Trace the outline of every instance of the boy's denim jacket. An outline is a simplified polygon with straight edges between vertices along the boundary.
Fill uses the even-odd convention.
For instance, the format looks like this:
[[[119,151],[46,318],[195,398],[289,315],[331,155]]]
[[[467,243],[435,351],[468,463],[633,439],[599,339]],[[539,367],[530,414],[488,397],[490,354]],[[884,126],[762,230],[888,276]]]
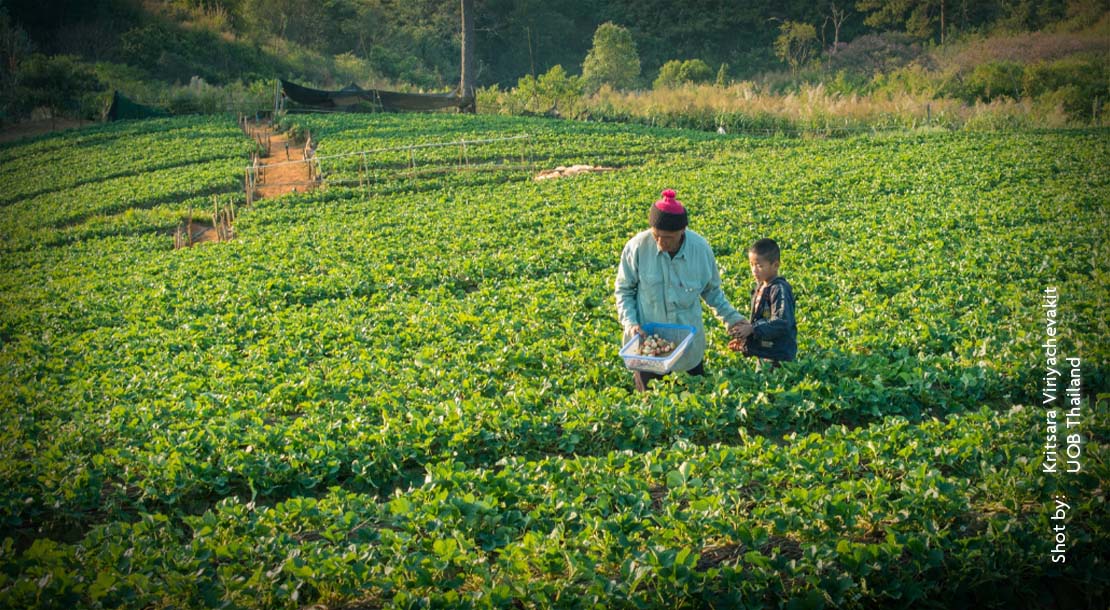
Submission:
[[[780,361],[789,361],[795,359],[797,352],[797,332],[795,318],[795,300],[789,283],[781,276],[775,278],[759,295],[757,286],[752,289],[751,312],[751,322],[753,326],[753,332],[747,343],[746,355]]]

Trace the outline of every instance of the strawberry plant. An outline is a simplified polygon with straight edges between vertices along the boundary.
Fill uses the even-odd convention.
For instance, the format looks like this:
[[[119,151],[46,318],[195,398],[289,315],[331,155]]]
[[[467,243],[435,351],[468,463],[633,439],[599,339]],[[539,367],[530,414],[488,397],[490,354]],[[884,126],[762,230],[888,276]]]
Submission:
[[[1009,608],[1050,593],[1094,605],[1106,594],[1105,403],[1085,410],[1082,473],[1044,474],[1043,325],[1040,294],[1049,283],[1061,290],[1060,350],[1083,356],[1083,382],[1093,396],[1107,391],[1105,202],[1110,182],[1102,168],[1110,147],[1103,132],[918,133],[836,140],[746,139],[638,127],[485,116],[299,116],[326,156],[389,148],[379,156],[322,165],[334,187],[262,200],[239,215],[233,242],[173,251],[170,229],[190,207],[239,188],[250,142],[221,118],[185,118],[115,124],[0,147],[0,175],[7,177],[0,223],[0,449],[0,606],[23,607],[429,607],[863,607],[963,603]],[[612,289],[620,247],[646,224],[647,207],[664,185],[686,195],[692,226],[714,246],[727,295],[743,312],[750,290],[746,248],[758,237],[775,237],[798,302],[799,358],[780,369],[762,369],[729,349],[724,327],[708,320],[707,376],[672,375],[638,395],[622,359]],[[492,138],[527,132],[535,165],[606,164],[621,170],[536,183],[521,170],[406,175],[406,145]],[[1066,565],[1049,562],[1055,495],[1072,504]],[[519,160],[519,141],[466,151],[472,164]],[[457,165],[458,147],[422,148],[427,166]]]

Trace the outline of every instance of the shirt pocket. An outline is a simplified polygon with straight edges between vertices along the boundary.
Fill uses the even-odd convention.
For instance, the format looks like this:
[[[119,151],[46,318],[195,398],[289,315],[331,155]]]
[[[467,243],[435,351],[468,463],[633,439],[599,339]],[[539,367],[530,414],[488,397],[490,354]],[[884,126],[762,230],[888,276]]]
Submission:
[[[697,306],[700,301],[701,294],[709,280],[707,276],[688,266],[684,269],[682,269],[676,287],[678,305],[684,308],[689,308]]]
[[[680,281],[676,288],[675,292],[676,304],[683,309],[688,309],[698,305],[701,293],[702,285],[698,285],[691,282],[684,282]]]

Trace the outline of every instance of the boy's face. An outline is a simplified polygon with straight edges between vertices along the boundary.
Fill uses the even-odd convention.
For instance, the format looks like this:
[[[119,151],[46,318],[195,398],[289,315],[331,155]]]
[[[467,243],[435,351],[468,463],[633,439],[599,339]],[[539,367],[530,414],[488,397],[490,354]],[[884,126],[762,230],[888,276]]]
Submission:
[[[754,252],[749,252],[749,263],[752,274],[755,280],[760,284],[764,284],[774,279],[777,275],[779,267],[781,261],[768,262],[767,259],[757,256]]]

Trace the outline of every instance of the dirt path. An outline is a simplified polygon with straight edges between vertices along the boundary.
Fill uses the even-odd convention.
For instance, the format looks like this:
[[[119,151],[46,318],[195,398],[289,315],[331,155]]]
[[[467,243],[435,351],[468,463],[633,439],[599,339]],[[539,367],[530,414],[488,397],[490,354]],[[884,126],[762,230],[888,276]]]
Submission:
[[[304,142],[291,139],[285,134],[275,133],[265,124],[249,124],[248,136],[259,137],[264,141],[269,140],[271,151],[260,158],[261,169],[256,191],[256,198],[269,198],[295,191],[302,191],[313,188],[315,184],[310,178],[310,170],[308,162],[304,160]]]
[[[248,122],[241,125],[247,137],[269,146],[269,152],[260,157],[254,199],[274,197],[290,192],[311,189],[316,185],[310,178],[310,165],[304,158],[305,143],[290,138],[286,135],[274,133],[269,124]],[[190,214],[189,221],[179,226],[175,234],[175,248],[187,247],[200,243],[224,241],[234,236],[230,217],[221,217],[219,227],[222,231],[222,237],[214,223],[193,219]]]

